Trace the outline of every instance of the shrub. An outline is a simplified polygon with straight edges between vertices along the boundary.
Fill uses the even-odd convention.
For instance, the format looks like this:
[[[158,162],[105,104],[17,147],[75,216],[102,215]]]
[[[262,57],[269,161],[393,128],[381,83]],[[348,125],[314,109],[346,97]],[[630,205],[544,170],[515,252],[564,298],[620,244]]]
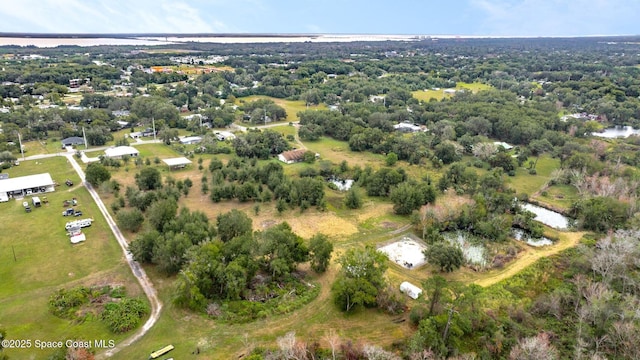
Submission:
[[[124,333],[138,326],[143,316],[149,313],[149,308],[141,299],[130,299],[126,298],[117,303],[108,303],[101,314],[100,317],[106,324],[113,333]]]
[[[68,290],[60,289],[50,297],[48,305],[50,312],[54,315],[63,318],[72,318],[75,311],[78,307],[88,302],[89,300],[90,289],[86,287],[81,286]]]

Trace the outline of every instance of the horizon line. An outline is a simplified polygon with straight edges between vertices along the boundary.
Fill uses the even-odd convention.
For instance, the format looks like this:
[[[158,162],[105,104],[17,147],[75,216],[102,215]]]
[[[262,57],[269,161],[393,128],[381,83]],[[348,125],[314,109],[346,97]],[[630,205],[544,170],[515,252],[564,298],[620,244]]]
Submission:
[[[152,37],[311,37],[334,36],[349,36],[402,37],[425,38],[532,38],[584,38],[607,37],[629,37],[640,36],[640,34],[593,34],[571,35],[483,35],[461,34],[418,34],[414,33],[410,34],[396,33],[267,33],[243,32],[229,33],[212,33],[204,32],[200,33],[160,32],[151,32],[147,33],[137,32],[80,33],[27,32],[0,32],[0,37],[19,38],[91,38],[104,37],[127,38]]]

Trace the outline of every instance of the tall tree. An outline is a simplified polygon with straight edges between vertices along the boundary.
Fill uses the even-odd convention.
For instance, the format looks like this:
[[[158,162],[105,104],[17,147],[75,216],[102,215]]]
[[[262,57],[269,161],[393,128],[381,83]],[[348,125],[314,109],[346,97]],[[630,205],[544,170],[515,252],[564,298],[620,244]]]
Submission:
[[[364,249],[350,249],[338,260],[342,267],[339,275],[332,287],[333,296],[335,304],[342,310],[348,312],[359,306],[371,307],[376,305],[376,297],[379,291],[384,288],[385,284],[384,273],[387,268],[386,262],[388,257],[371,246]]]
[[[159,171],[155,168],[147,167],[143,169],[135,176],[136,183],[140,190],[153,190],[158,189],[162,187],[161,175]]]
[[[325,272],[329,264],[329,263],[333,249],[333,245],[325,234],[315,234],[310,240],[309,250],[310,250],[311,265],[311,269],[317,273],[321,273]]]
[[[252,229],[252,221],[245,213],[233,208],[230,212],[218,215],[217,220],[217,226],[220,239],[224,242],[226,242],[241,235],[251,233]]]
[[[85,171],[85,177],[86,181],[90,183],[91,185],[95,187],[110,179],[111,175],[109,171],[101,164],[98,162],[93,162],[88,165]]]

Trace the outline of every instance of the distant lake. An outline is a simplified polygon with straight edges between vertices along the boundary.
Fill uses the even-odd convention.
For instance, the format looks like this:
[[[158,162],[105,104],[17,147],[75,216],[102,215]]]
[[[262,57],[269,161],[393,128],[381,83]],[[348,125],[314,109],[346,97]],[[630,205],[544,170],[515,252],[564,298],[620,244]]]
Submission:
[[[376,41],[413,41],[420,40],[414,35],[312,35],[250,35],[244,36],[240,35],[218,36],[188,36],[170,35],[165,37],[161,36],[134,37],[130,38],[88,37],[48,37],[44,38],[32,37],[0,37],[0,46],[14,45],[25,46],[34,46],[44,48],[60,46],[79,46],[120,45],[147,46],[194,42],[209,43],[252,43],[329,42]]]
[[[617,127],[608,128],[601,132],[593,132],[592,135],[594,136],[606,138],[626,138],[630,136],[640,134],[640,129],[635,129],[630,126],[615,126]]]
[[[84,47],[104,45],[137,45],[142,46],[165,45],[172,44],[171,42],[155,40],[136,39],[116,38],[50,38],[4,37],[0,37],[0,46],[16,45],[21,46],[34,46],[42,48],[48,48],[60,46],[79,46]]]

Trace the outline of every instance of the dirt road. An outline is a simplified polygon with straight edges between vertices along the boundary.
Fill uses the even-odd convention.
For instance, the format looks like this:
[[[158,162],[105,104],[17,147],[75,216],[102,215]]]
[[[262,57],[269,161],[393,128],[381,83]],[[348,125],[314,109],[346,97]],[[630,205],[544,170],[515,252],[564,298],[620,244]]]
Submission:
[[[142,337],[151,329],[158,319],[162,308],[162,304],[158,298],[157,293],[152,283],[139,263],[133,259],[132,255],[127,251],[127,241],[108,212],[104,204],[93,187],[85,181],[85,176],[84,172],[78,164],[72,153],[65,155],[79,176],[81,180],[93,198],[108,224],[122,249],[127,262],[136,278],[140,284],[151,305],[151,314],[146,323],[131,336],[118,344],[113,348],[97,354],[96,359],[102,359],[110,357],[121,350],[123,348],[128,346]]]

